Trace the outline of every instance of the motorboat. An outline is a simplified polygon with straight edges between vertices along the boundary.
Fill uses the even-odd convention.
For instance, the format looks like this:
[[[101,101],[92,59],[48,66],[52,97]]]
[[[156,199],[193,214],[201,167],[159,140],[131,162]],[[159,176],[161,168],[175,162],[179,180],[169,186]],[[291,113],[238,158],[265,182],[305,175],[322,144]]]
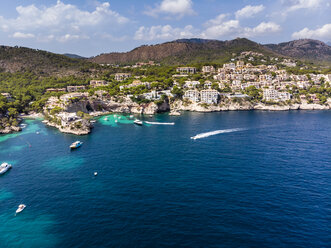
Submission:
[[[26,207],[26,205],[22,204],[21,203],[18,207],[17,211],[16,209],[16,214],[17,214],[23,211]]]
[[[80,147],[81,145],[82,147],[83,142],[79,141],[75,141],[77,142],[72,143],[70,146],[71,149],[75,149]]]
[[[140,120],[136,119],[135,121],[134,119],[134,124],[142,126],[141,125],[144,123]]]
[[[99,174],[96,172],[94,172],[94,176],[97,176]]]
[[[109,121],[108,120],[107,116],[106,118],[104,118],[105,121]]]
[[[135,116],[133,115],[128,116],[131,118],[132,118]]]
[[[12,168],[12,165],[7,163],[2,163],[0,166],[0,175],[5,174],[8,170]]]
[[[119,122],[117,121],[119,120],[115,120],[115,123]]]

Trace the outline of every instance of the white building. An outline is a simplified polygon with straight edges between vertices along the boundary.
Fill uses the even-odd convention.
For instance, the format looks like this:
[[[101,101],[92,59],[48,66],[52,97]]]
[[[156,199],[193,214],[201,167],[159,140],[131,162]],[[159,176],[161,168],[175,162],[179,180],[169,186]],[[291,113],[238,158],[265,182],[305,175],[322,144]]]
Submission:
[[[108,82],[104,80],[91,80],[90,83],[91,86],[95,88],[95,87],[106,86],[108,85]]]
[[[211,88],[212,84],[212,82],[208,80],[204,82],[204,87],[207,88]]]
[[[187,88],[196,88],[199,84],[200,86],[200,82],[198,81],[185,81],[184,87]]]
[[[185,90],[184,97],[186,99],[188,99],[194,102],[199,102],[200,98],[200,94],[199,91],[195,90],[187,90],[186,92]]]
[[[81,90],[85,90],[85,86],[67,86],[67,92],[70,92],[68,93],[72,92],[76,92]]]
[[[126,79],[131,77],[131,74],[129,73],[116,73],[115,76],[115,80],[118,81],[122,81]]]
[[[234,63],[226,63],[228,64],[224,64],[223,67],[224,69],[231,70],[235,70],[236,68],[236,64]]]
[[[218,103],[219,96],[219,92],[217,90],[213,90],[209,89],[207,90],[202,90],[200,93],[200,98],[201,102],[209,104]]]
[[[196,68],[194,67],[179,67],[175,70],[182,75],[185,74],[195,74],[196,72]]]
[[[202,72],[205,73],[214,73],[215,71],[215,70],[214,66],[203,66],[202,68]]]
[[[267,89],[263,90],[263,99],[267,101],[286,101],[291,99],[291,94],[287,92],[280,92],[274,89]]]

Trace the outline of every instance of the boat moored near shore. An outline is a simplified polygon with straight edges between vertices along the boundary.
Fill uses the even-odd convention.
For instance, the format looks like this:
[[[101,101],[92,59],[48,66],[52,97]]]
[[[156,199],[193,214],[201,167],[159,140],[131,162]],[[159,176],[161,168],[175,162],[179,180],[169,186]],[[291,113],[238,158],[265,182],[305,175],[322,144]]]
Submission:
[[[0,175],[1,175],[5,174],[8,170],[12,168],[12,165],[7,163],[2,163],[0,166]]]
[[[136,119],[134,122],[134,124],[139,125],[141,126],[143,123],[141,120]]]
[[[71,150],[72,149],[76,149],[80,147],[81,145],[82,147],[83,142],[79,141],[77,141],[73,143],[70,145]]]

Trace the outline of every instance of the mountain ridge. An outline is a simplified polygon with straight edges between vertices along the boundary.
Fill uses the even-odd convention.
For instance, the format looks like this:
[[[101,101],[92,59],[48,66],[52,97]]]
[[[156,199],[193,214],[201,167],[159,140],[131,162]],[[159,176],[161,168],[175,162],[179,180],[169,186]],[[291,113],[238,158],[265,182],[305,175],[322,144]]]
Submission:
[[[331,62],[331,47],[321,41],[308,39],[297,40],[275,44],[260,44],[245,38],[237,38],[233,40],[227,40],[225,41],[194,38],[190,39],[181,39],[154,45],[145,45],[135,48],[129,52],[119,53],[104,53],[88,59],[96,63],[115,64],[136,63],[134,62],[153,60],[157,62],[162,62],[166,64],[181,64],[203,62],[223,62],[231,57],[232,52],[252,51],[275,56],[288,57],[296,59]]]

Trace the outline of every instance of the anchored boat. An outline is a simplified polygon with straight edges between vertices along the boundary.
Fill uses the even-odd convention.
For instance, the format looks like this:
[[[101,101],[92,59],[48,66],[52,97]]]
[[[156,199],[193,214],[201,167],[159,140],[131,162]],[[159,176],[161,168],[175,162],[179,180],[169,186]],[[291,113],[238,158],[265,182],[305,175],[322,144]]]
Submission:
[[[18,207],[17,211],[16,209],[16,214],[17,214],[23,211],[26,207],[26,205],[22,204],[21,203]]]
[[[82,147],[83,142],[79,141],[75,141],[77,142],[72,143],[70,146],[71,149],[75,149],[80,147],[81,145]]]
[[[0,166],[0,175],[5,174],[8,170],[12,168],[12,165],[7,163],[2,163]]]
[[[139,125],[141,126],[143,123],[141,120],[136,119],[134,122],[134,124]]]

